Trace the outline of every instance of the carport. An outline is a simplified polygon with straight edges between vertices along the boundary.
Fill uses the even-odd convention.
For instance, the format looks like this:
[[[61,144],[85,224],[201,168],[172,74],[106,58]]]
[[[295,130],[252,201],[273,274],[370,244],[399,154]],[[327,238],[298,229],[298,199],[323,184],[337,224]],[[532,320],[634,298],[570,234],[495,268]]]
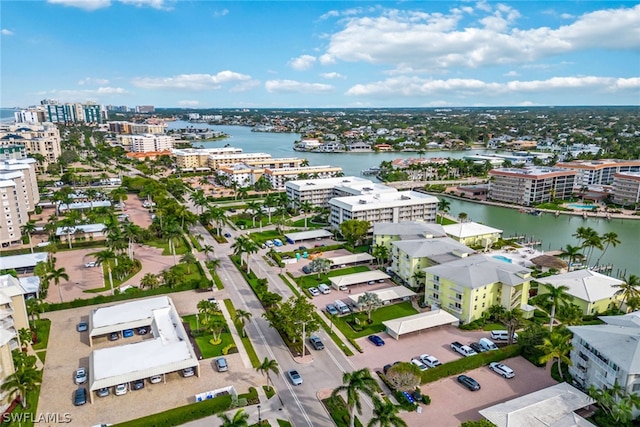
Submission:
[[[397,340],[403,335],[427,329],[450,324],[457,326],[459,319],[444,310],[439,309],[426,312],[382,322],[386,329],[387,334]]]
[[[47,262],[48,253],[44,252],[35,252],[37,253],[6,256],[0,257],[0,269],[5,270],[15,270],[19,274],[32,273],[38,262]]]
[[[394,301],[404,301],[409,299],[417,294],[413,291],[403,286],[393,286],[393,287],[374,290],[368,292],[349,295],[350,300],[357,305],[360,297],[367,293],[376,294],[381,301],[385,304],[389,304]]]
[[[328,258],[332,263],[332,267],[337,267],[343,265],[354,265],[366,263],[371,263],[371,261],[375,259],[371,254],[367,253],[355,253],[357,254],[352,254]]]
[[[312,230],[308,231],[285,234],[285,237],[288,243],[293,244],[297,242],[309,240],[313,240],[325,238],[332,238],[334,234],[324,229],[319,229],[317,230]]]
[[[187,368],[194,368],[196,375],[199,376],[199,362],[178,314],[169,297],[159,297],[138,302],[147,303],[152,301],[158,305],[164,301],[164,307],[157,307],[152,310],[151,333],[155,339],[148,339],[141,342],[96,350],[91,353],[89,361],[90,400],[93,404],[93,392],[100,389],[168,373]],[[130,304],[120,304],[121,308]]]
[[[379,270],[374,270],[365,272],[357,273],[334,277],[329,278],[330,281],[335,289],[340,289],[341,286],[349,286],[357,284],[366,283],[370,281],[384,280],[390,278],[389,275]]]

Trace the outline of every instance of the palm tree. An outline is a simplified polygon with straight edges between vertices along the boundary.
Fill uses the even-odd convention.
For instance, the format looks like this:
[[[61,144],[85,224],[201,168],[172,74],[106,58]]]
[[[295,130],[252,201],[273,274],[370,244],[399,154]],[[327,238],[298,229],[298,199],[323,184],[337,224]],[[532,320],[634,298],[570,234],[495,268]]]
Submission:
[[[623,297],[619,305],[620,310],[625,302],[636,298],[640,298],[640,278],[632,273],[626,281],[622,283],[617,285],[613,285],[613,287],[619,288],[614,295],[617,296],[622,295]]]
[[[240,257],[241,266],[243,265],[243,261],[242,254],[245,252],[244,249],[249,238],[245,236],[238,236],[235,241],[230,247],[234,250],[233,254]]]
[[[382,245],[375,245],[375,246],[372,251],[372,255],[375,257],[379,268],[382,264],[384,260],[385,262],[388,257],[389,253],[389,252],[388,248],[386,246]]]
[[[261,211],[261,206],[259,202],[255,201],[251,201],[247,202],[245,211],[251,211],[251,215],[253,222],[253,226],[255,229],[255,223],[256,217]]]
[[[368,368],[364,368],[353,372],[345,372],[343,375],[343,385],[340,386],[333,390],[332,395],[334,398],[341,392],[346,392],[347,398],[347,405],[350,416],[350,426],[354,427],[355,419],[355,411],[357,410],[358,414],[362,414],[362,408],[360,396],[361,392],[370,397],[374,396],[378,388],[378,386],[375,380],[372,376]]]
[[[187,252],[181,257],[180,262],[186,264],[187,266],[187,274],[190,274],[191,265],[197,262],[196,258],[192,252]]]
[[[259,248],[259,247],[253,240],[247,239],[246,244],[244,248],[245,253],[246,251],[247,263],[247,274],[251,274],[250,265],[250,256],[253,254],[258,252]]]
[[[600,261],[607,251],[610,246],[615,247],[622,242],[618,238],[617,233],[613,232],[607,232],[602,235],[601,240],[605,245],[603,250],[600,256],[596,261],[596,265],[599,265]]]
[[[308,201],[304,201],[299,204],[299,210],[303,213],[305,221],[305,230],[308,228],[307,225],[308,216],[306,215],[313,211],[313,206]]]
[[[554,286],[550,284],[543,284],[544,289],[548,291],[539,295],[544,300],[550,301],[552,305],[551,307],[550,320],[549,331],[552,332],[557,307],[560,302],[565,306],[566,306],[572,301],[572,297],[567,293],[570,287],[564,285]]]
[[[243,409],[239,409],[233,416],[231,419],[227,414],[223,414],[217,415],[222,422],[221,427],[247,427],[250,425],[248,424],[249,414]]]
[[[535,346],[544,353],[540,358],[540,363],[546,363],[551,360],[558,361],[558,370],[560,378],[563,379],[563,375],[561,367],[561,363],[563,362],[570,365],[571,361],[567,355],[573,347],[570,340],[570,335],[562,332],[554,332],[548,337],[544,338],[543,344]]]
[[[444,198],[440,198],[438,204],[438,209],[440,212],[440,222],[442,225],[443,221],[444,215],[449,212],[450,208],[450,202]]]
[[[60,284],[60,279],[64,279],[69,282],[69,277],[64,267],[56,269],[54,265],[50,270],[47,275],[47,280],[53,280],[54,284],[57,286],[60,300],[60,302],[63,302],[62,294]]]
[[[264,204],[267,208],[269,219],[269,223],[271,223],[271,209],[269,209],[277,204],[277,198],[278,198],[277,194],[271,193],[272,194],[267,194],[267,195],[264,200]]]
[[[17,395],[21,402],[23,408],[27,408],[27,396],[29,392],[36,390],[41,382],[39,373],[34,367],[21,367],[12,374],[7,377],[0,386],[0,389],[7,392],[11,395]]]
[[[144,288],[154,289],[158,287],[160,283],[158,276],[152,273],[147,273],[141,278],[140,283],[140,285]]]
[[[113,283],[111,262],[117,260],[116,254],[111,250],[107,250],[105,249],[94,254],[96,261],[97,265],[105,264],[107,268],[111,292],[112,296],[114,294],[114,290]]]
[[[202,249],[205,254],[206,257],[209,258],[209,253],[214,253],[215,248],[211,245],[208,244],[204,245]]]
[[[504,311],[500,316],[500,320],[507,328],[508,335],[508,339],[507,344],[510,345],[514,342],[514,335],[516,330],[520,325],[523,319],[521,310],[517,308],[513,309]]]
[[[29,240],[30,250],[32,254],[34,251],[33,247],[32,234],[36,229],[35,221],[31,220],[30,220],[22,226],[22,232],[26,234],[27,234]]]
[[[408,427],[407,423],[401,418],[398,416],[399,410],[398,406],[390,402],[382,400],[374,396],[373,401],[374,406],[373,413],[373,417],[366,427],[373,427],[379,424],[380,427]]]
[[[458,215],[459,222],[463,223],[464,222],[465,222],[468,217],[468,214],[464,212],[460,212]]]
[[[245,322],[251,319],[252,315],[251,313],[247,311],[242,309],[237,309],[233,320],[241,325],[243,334],[243,337],[246,337],[246,332],[244,328],[245,324]]]
[[[563,259],[565,257],[569,259],[569,270],[571,270],[571,267],[574,263],[576,259],[580,259],[584,258],[584,254],[580,253],[581,248],[577,246],[572,246],[568,244],[563,249],[559,256]]]
[[[279,367],[278,362],[274,359],[268,359],[266,356],[263,361],[256,369],[258,371],[267,377],[267,387],[269,387],[269,383],[270,379],[269,373],[272,372],[277,375],[279,374]]]

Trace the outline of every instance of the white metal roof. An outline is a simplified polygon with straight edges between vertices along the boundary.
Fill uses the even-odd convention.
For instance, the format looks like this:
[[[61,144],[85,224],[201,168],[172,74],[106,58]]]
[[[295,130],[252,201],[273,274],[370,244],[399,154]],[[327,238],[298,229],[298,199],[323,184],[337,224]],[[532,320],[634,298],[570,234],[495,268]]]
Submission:
[[[416,295],[415,292],[403,286],[394,286],[387,288],[379,289],[361,293],[349,295],[349,297],[353,302],[357,304],[360,297],[367,293],[376,294],[382,302],[390,301],[398,299],[411,297]]]
[[[388,279],[390,276],[383,272],[379,270],[372,270],[372,271],[357,273],[334,277],[330,277],[329,279],[333,285],[337,287],[342,286],[346,286],[378,280],[384,279]]]
[[[92,310],[89,321],[90,323],[89,333],[91,337],[104,335],[112,332],[139,327],[148,326],[152,323],[154,316],[154,310],[165,308],[173,305],[169,297],[165,296],[137,300],[106,307],[97,308]]]
[[[0,257],[0,269],[18,269],[28,267],[33,267],[39,262],[46,262],[48,254],[44,252],[38,252],[40,253],[27,254],[8,256],[4,256]]]
[[[294,242],[319,238],[333,237],[333,233],[330,232],[324,229],[320,229],[316,230],[312,230],[301,232],[291,233],[285,234],[286,238]]]
[[[564,427],[589,425],[586,420],[574,414],[575,411],[595,402],[589,396],[567,383],[563,382],[550,387],[480,410],[480,414],[499,427]],[[571,419],[578,420],[571,424]]]
[[[89,224],[79,225],[68,227],[58,227],[56,230],[56,236],[61,236],[69,234],[73,234],[78,231],[85,233],[90,233],[103,232],[107,228],[105,224],[101,223],[95,224]]]
[[[610,298],[620,289],[615,286],[621,285],[624,281],[602,274],[585,269],[565,273],[538,279],[539,282],[557,287],[562,286],[568,287],[566,293],[581,300],[593,303],[600,300]],[[540,289],[544,292],[546,290]]]
[[[456,317],[445,311],[440,309],[430,311],[381,322],[387,329],[393,331],[396,336],[435,327],[449,324],[453,324],[460,321]]]
[[[367,253],[357,253],[329,258],[328,259],[335,265],[349,264],[359,262],[366,262],[371,261],[375,259],[371,254]]]
[[[503,230],[498,229],[478,223],[474,222],[467,222],[463,223],[451,224],[443,226],[443,228],[448,235],[459,238],[465,238],[485,235],[489,234],[502,233]]]

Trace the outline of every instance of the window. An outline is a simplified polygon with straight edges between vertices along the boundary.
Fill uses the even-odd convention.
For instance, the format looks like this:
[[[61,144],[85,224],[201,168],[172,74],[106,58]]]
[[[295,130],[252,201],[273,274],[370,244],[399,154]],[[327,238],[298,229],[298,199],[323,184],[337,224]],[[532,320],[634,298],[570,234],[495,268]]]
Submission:
[[[438,284],[434,284],[433,287],[435,290],[439,290],[439,286]]]
[[[485,303],[482,303],[482,308],[485,308]]]

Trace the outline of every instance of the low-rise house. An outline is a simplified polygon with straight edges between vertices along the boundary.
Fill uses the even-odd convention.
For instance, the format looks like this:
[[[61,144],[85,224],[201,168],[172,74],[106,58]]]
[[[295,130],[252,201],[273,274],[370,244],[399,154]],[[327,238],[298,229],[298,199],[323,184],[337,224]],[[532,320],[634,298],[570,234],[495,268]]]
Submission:
[[[385,246],[391,256],[391,243],[395,241],[404,240],[412,240],[439,237],[445,237],[446,235],[442,226],[438,224],[429,223],[418,221],[404,221],[396,223],[377,223],[373,225],[373,238],[374,246]]]
[[[467,246],[482,246],[486,248],[490,247],[490,246],[501,238],[503,230],[502,230],[474,222],[466,222],[462,223],[451,224],[443,226],[445,233],[452,238]]]

